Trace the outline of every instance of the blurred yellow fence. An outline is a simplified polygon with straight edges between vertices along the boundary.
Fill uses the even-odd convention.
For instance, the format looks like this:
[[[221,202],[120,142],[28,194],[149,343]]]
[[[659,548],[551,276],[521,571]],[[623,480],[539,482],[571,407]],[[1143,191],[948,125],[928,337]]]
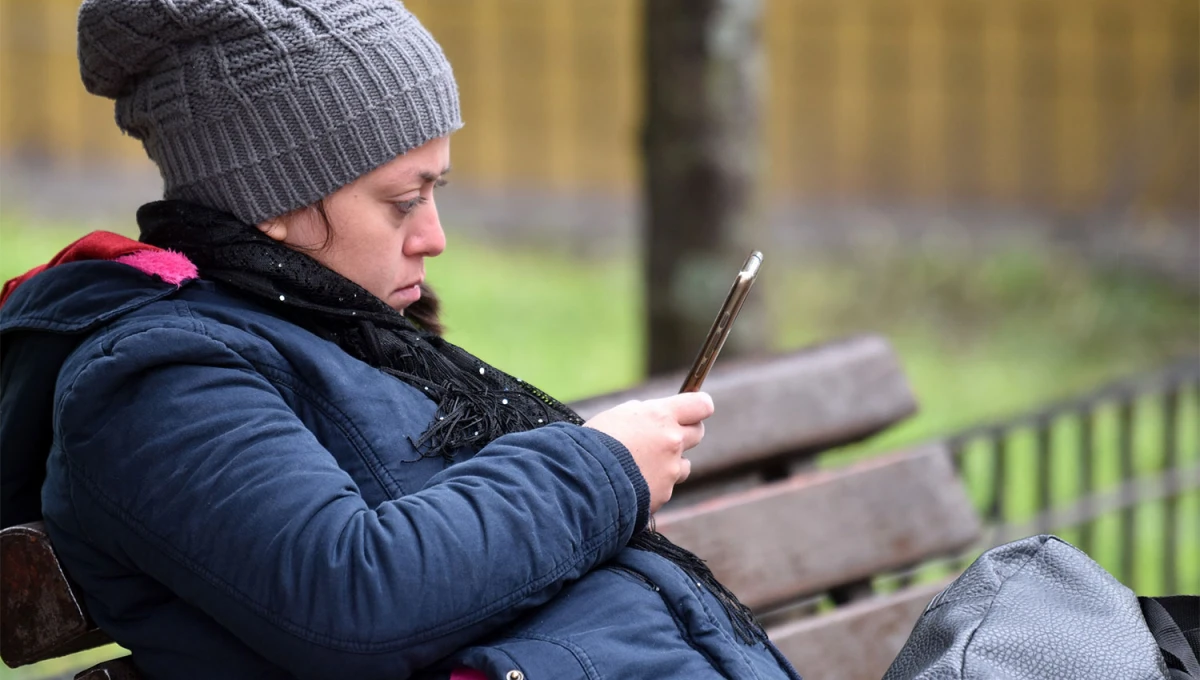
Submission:
[[[1200,15],[1197,0],[765,0],[763,31],[765,51],[764,152],[768,193],[800,201],[855,198],[1026,205],[1081,215],[1115,202],[1127,207],[1194,215],[1200,200],[1197,82],[1200,65]],[[414,0],[408,4],[444,45],[458,76],[467,126],[455,139],[456,180],[495,190],[526,185],[567,192],[631,192],[638,184],[637,146],[640,111],[641,0]],[[76,71],[74,22],[78,0],[0,0],[0,151],[64,162],[116,159],[144,162],[140,146],[116,132],[110,102],[85,94]]]

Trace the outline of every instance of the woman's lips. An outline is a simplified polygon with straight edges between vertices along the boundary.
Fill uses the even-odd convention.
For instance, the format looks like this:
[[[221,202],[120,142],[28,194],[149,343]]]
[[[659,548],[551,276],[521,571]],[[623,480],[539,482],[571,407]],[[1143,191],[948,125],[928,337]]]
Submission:
[[[407,304],[412,304],[421,298],[420,283],[398,289],[394,292],[394,296],[400,298],[401,301]]]

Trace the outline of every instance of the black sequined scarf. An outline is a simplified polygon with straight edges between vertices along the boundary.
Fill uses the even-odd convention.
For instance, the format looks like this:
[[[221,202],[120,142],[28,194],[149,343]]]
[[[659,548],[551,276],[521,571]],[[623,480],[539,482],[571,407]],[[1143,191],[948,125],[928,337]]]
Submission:
[[[341,347],[347,353],[424,392],[438,407],[433,420],[412,445],[425,456],[440,456],[449,464],[455,451],[467,447],[477,449],[507,433],[529,430],[554,422],[584,423],[572,409],[531,385],[493,367],[436,334],[417,325],[360,286],[329,269],[307,255],[279,243],[231,215],[181,201],[159,201],[142,206],[137,216],[143,242],[183,253],[195,264],[204,277],[232,288]],[[742,640],[749,644],[767,639],[750,611],[716,580],[702,560],[674,544],[650,527],[635,536],[629,547],[650,551],[671,560],[719,599]]]

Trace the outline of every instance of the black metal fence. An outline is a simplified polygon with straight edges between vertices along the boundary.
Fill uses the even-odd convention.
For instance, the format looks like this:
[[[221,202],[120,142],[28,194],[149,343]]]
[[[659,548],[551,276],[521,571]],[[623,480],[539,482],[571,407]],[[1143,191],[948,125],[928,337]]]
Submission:
[[[954,561],[959,568],[985,548],[1036,533],[1056,533],[1075,544],[1137,593],[1152,595],[1200,591],[1200,360],[1182,360],[1150,375],[1116,383],[1079,398],[1064,401],[1014,418],[962,431],[946,440],[987,528],[983,545]]]

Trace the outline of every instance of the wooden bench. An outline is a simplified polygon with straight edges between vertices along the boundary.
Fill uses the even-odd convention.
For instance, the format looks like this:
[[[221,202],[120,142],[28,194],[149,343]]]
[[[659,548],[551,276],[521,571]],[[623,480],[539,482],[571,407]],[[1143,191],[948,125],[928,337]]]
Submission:
[[[833,469],[818,469],[812,464],[815,453],[871,436],[915,412],[916,403],[894,353],[882,338],[860,337],[778,357],[718,364],[705,386],[719,408],[708,424],[706,440],[692,452],[693,477],[656,517],[657,529],[707,560],[718,577],[761,617],[771,636],[807,680],[879,678],[900,649],[924,606],[943,584],[906,587],[886,595],[874,595],[871,578],[961,551],[978,540],[980,525],[944,446],[931,444]],[[0,657],[12,667],[100,645],[108,639],[95,629],[38,527],[26,525],[1,531],[3,587],[0,600]],[[656,397],[674,393],[680,380],[673,375],[624,391],[573,404],[585,418],[627,399]],[[126,656],[86,670],[76,679],[130,680],[138,676]],[[823,595],[837,607],[815,615],[812,604]]]

